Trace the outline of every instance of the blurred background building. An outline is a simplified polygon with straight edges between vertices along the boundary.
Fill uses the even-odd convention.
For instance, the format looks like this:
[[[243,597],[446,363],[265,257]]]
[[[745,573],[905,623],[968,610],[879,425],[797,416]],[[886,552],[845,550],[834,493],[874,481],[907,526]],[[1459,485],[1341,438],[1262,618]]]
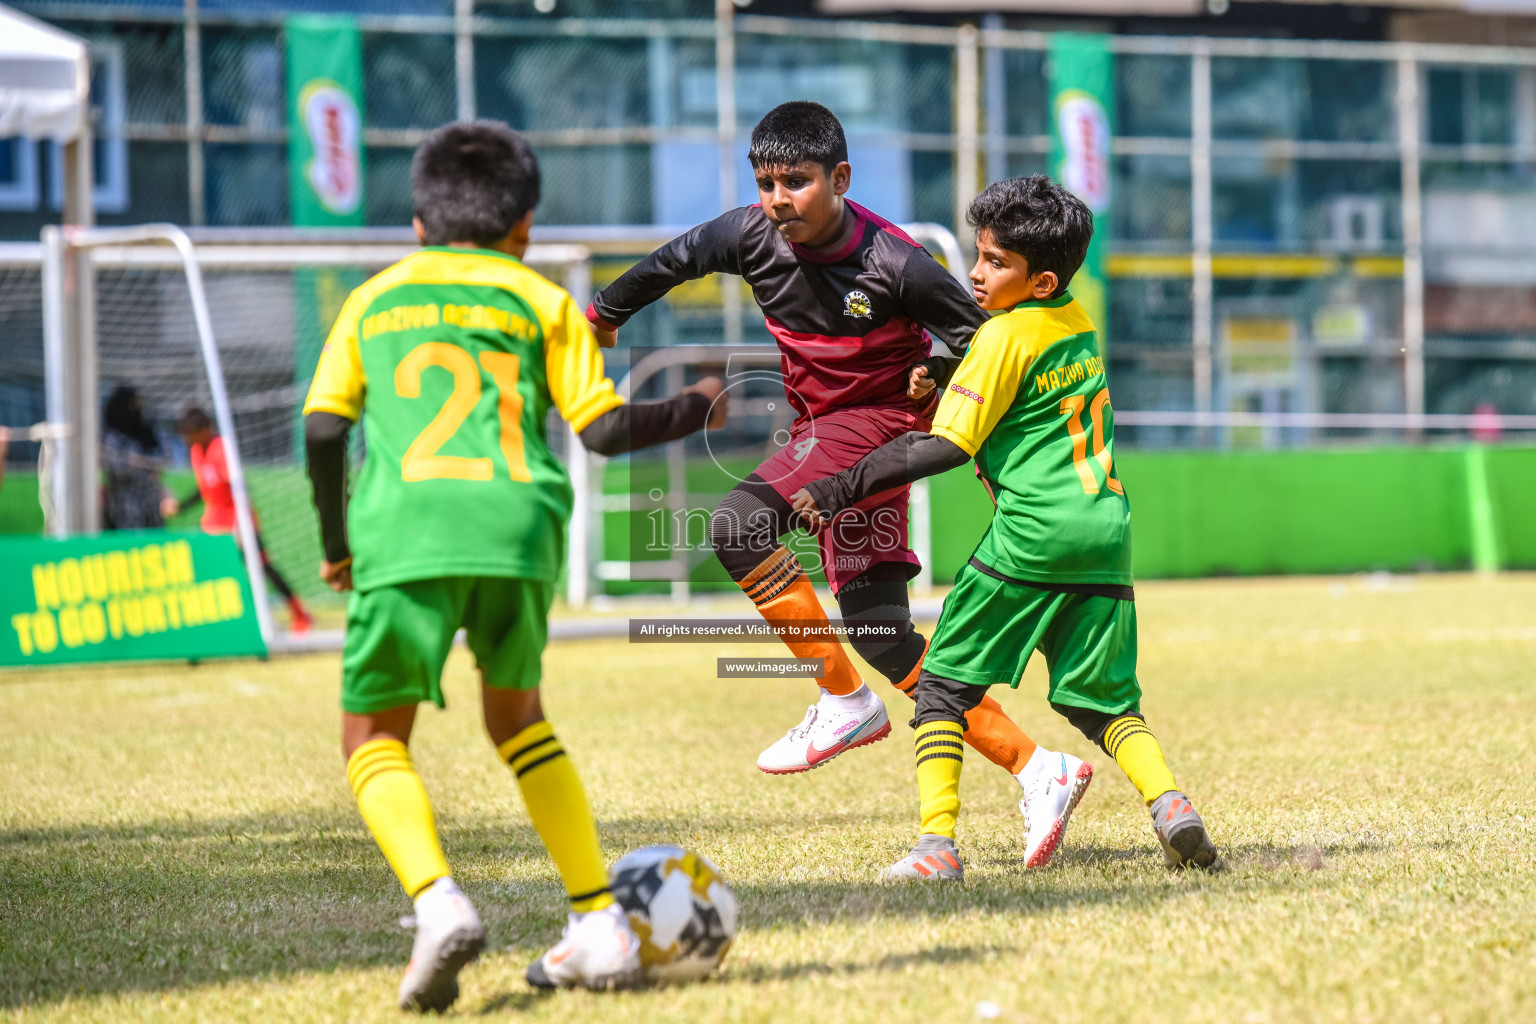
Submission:
[[[1060,31],[1107,33],[1114,59],[1110,154],[1114,198],[1105,221],[1111,362],[1117,406],[1129,410],[1233,409],[1308,412],[1536,413],[1536,49],[1536,1],[1432,0],[1373,5],[1177,0],[738,0],[735,8],[736,202],[754,200],[744,138],[762,112],[791,97],[821,100],[843,117],[852,141],[855,197],[895,220],[939,222],[965,237],[956,210],[986,179],[1047,170],[1051,147],[1049,40]],[[410,153],[430,129],[457,116],[498,117],[531,136],[545,168],[540,224],[679,227],[710,217],[722,207],[714,0],[304,0],[304,11],[353,13],[361,35],[365,225],[408,224]],[[141,0],[101,3],[26,0],[20,8],[91,42],[99,224],[165,221],[210,229],[291,225],[284,20],[295,8],[262,0]],[[60,159],[52,144],[0,139],[0,240],[31,241],[60,214]],[[719,341],[718,288],[708,316],[690,309],[687,294],[643,317],[625,342]],[[33,350],[37,311],[16,292],[0,312],[8,361]],[[13,378],[0,385],[0,411],[10,423],[41,417],[41,397]],[[1124,432],[1128,443],[1165,446],[1199,440],[1189,429],[1145,426]],[[1269,431],[1249,442],[1290,445],[1327,435]],[[747,307],[744,340],[767,341]]]

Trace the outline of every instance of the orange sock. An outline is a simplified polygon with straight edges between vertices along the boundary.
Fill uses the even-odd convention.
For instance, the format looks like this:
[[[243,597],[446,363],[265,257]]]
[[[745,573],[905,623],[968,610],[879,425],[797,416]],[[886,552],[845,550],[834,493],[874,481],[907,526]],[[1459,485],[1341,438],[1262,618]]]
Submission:
[[[831,626],[798,559],[782,545],[739,583],[765,620],[775,626],[790,623]],[[784,643],[797,658],[825,658],[825,674],[816,681],[822,689],[834,695],[850,695],[862,685],[862,681],[842,645],[834,636],[829,639],[797,640],[785,636]]]
[[[1015,775],[1022,770],[1036,749],[1036,743],[1013,722],[994,699],[988,696],[966,715],[965,741],[990,761]],[[895,685],[901,692],[914,699],[917,682],[922,666],[921,658],[905,679]]]

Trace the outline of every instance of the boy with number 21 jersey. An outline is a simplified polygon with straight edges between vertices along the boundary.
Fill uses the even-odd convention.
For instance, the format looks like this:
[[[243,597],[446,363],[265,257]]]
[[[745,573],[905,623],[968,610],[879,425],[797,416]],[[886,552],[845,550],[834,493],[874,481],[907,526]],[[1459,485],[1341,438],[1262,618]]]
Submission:
[[[570,902],[569,924],[561,942],[527,969],[532,985],[607,988],[637,981],[639,943],[612,894],[595,824],[581,779],[543,714],[539,693],[542,654],[573,496],[566,471],[545,442],[544,425],[552,408],[573,426],[586,446],[608,456],[681,437],[725,418],[721,381],[707,378],[669,401],[627,405],[615,392],[584,316],[568,294],[522,264],[539,192],[539,167],[526,141],[499,122],[453,123],[435,132],[417,153],[411,172],[416,231],[424,247],[365,283],[346,301],[324,349],[306,405],[306,443],[324,550],[322,575],[336,590],[350,590],[342,680],[343,754],[360,813],[415,907],[416,939],[398,995],[402,1009],[442,1012],[458,997],[457,973],[485,947],[479,915],[451,877],[427,794],[407,749],[420,702],[444,705],[440,677],[457,629],[464,628],[480,674],[484,724],[498,755],[514,775],[531,819],[563,880]],[[367,452],[355,497],[347,503],[347,432],[359,418],[366,423]]]

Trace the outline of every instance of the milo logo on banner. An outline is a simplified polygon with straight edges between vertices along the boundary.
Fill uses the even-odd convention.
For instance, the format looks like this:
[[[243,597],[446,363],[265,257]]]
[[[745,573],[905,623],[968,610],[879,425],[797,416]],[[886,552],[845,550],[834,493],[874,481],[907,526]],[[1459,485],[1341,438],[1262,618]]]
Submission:
[[[248,583],[232,537],[188,536],[151,531],[60,540],[6,538],[0,544],[0,666],[152,658],[196,658],[264,653]]]
[[[301,124],[308,136],[313,155],[304,175],[326,211],[339,215],[357,212],[361,202],[361,115],[351,95],[336,83],[322,80],[311,82],[304,90],[299,100]]]
[[[1063,152],[1061,167],[1061,183],[1079,197],[1096,213],[1107,211],[1110,197],[1110,173],[1109,160],[1111,133],[1108,114],[1098,98],[1081,90],[1068,90],[1058,98],[1056,112],[1057,128]]]
[[[1115,65],[1107,35],[1064,32],[1052,34],[1050,48],[1050,78],[1052,125],[1051,173],[1091,209],[1096,225],[1084,263],[1071,282],[1070,290],[1096,325],[1101,345],[1107,345],[1110,332],[1110,287],[1105,258],[1110,227],[1113,167],[1110,144],[1114,133]]]

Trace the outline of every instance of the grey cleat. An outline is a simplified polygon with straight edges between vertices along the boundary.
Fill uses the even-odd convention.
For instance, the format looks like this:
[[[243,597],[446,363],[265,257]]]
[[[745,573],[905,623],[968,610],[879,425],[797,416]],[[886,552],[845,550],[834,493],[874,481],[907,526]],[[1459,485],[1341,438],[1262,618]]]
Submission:
[[[1177,790],[1171,790],[1157,798],[1150,807],[1154,831],[1164,852],[1166,866],[1172,869],[1179,869],[1190,866],[1206,869],[1218,867],[1218,851],[1211,840],[1202,820],[1186,796]]]
[[[486,944],[485,931],[473,907],[451,879],[441,879],[416,900],[416,935],[411,958],[399,988],[398,1003],[401,1009],[419,1012],[444,1012],[455,1002],[459,994],[458,975],[462,968],[477,957]]]
[[[944,880],[963,881],[964,871],[956,843],[951,838],[933,834],[922,834],[911,852],[888,868],[883,875],[884,881],[925,880],[931,881]]]

